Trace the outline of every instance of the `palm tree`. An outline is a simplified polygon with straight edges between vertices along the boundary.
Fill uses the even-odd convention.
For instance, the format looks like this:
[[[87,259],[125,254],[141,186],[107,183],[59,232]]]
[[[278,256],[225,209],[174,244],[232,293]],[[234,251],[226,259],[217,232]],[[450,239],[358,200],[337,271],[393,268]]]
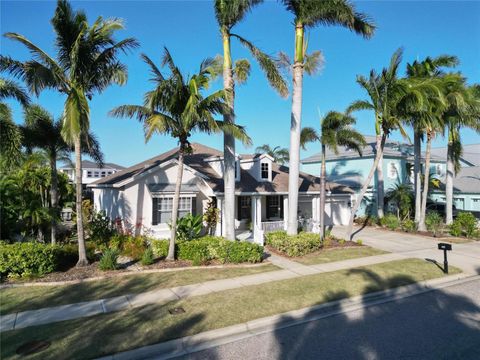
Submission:
[[[445,112],[443,114],[444,122],[448,128],[448,135],[447,155],[445,184],[446,198],[446,223],[450,225],[453,221],[453,175],[458,173],[460,169],[460,159],[463,150],[461,142],[460,131],[461,127],[468,127],[480,133],[480,85],[467,86],[464,78],[457,74],[449,74],[445,76],[446,86],[444,91],[444,95],[447,103]]]
[[[256,153],[265,154],[267,154],[273,158],[275,162],[276,162],[282,165],[286,163],[288,163],[289,158],[289,154],[288,149],[284,148],[279,147],[281,146],[276,146],[272,148],[270,145],[266,144],[263,145],[258,147],[255,150]]]
[[[305,69],[307,44],[305,40],[305,29],[313,28],[319,25],[339,25],[347,28],[367,38],[373,35],[375,27],[365,14],[357,12],[352,4],[347,0],[318,1],[304,0],[282,0],[287,10],[294,15],[295,37],[295,46],[293,68],[293,85],[290,140],[289,184],[288,195],[289,199],[287,232],[291,235],[297,234],[298,188],[300,157],[300,144],[301,122],[303,75]]]
[[[53,116],[47,111],[39,105],[31,105],[25,109],[25,125],[20,127],[23,137],[23,145],[30,151],[35,148],[42,149],[46,153],[50,169],[50,196],[51,218],[51,243],[56,244],[57,223],[59,215],[58,202],[59,202],[58,183],[57,161],[62,158],[67,158],[73,149],[64,139],[61,134],[62,126],[62,119],[54,121]],[[82,134],[82,150],[85,154],[89,155],[99,164],[103,164],[103,155],[100,149],[100,145],[93,134],[87,132],[86,136]]]
[[[458,60],[455,56],[443,55],[434,58],[428,57],[421,62],[417,61],[407,64],[407,77],[410,79],[429,79],[437,77],[443,73],[441,69],[443,67],[454,67],[458,64]],[[415,121],[416,116],[410,117],[407,116],[407,121],[412,125],[414,132],[414,182],[415,204],[415,223],[418,224],[419,222],[421,211],[421,196],[422,192],[421,187],[421,144],[423,137],[424,130],[423,125],[420,121]]]
[[[90,26],[83,11],[74,11],[67,0],[58,0],[56,10],[51,22],[54,29],[56,38],[55,42],[57,54],[56,60],[21,34],[7,32],[4,36],[21,43],[32,53],[32,59],[23,63],[4,56],[0,56],[0,70],[8,70],[13,75],[23,79],[31,92],[38,96],[45,88],[55,89],[66,96],[63,118],[62,135],[69,144],[73,144],[75,149],[76,199],[77,227],[79,254],[78,267],[89,264],[86,255],[82,213],[81,209],[82,197],[81,138],[89,129],[89,101],[96,93],[100,93],[113,83],[121,85],[126,84],[127,76],[126,66],[118,60],[119,54],[137,46],[137,42],[132,37],[117,42],[114,38],[114,33],[118,30],[123,29],[123,22],[118,19],[104,19],[100,17]]]
[[[172,211],[170,243],[167,260],[174,260],[179,197],[183,174],[184,157],[192,152],[189,139],[193,132],[216,133],[225,132],[249,145],[250,140],[243,127],[227,122],[215,120],[213,116],[228,111],[225,101],[225,93],[222,89],[207,96],[203,95],[204,90],[208,88],[214,71],[214,60],[206,59],[201,63],[199,72],[189,77],[184,76],[174,62],[168,50],[165,48],[161,65],[167,65],[171,74],[166,78],[160,70],[148,56],[142,55],[143,60],[148,64],[153,75],[154,89],[144,95],[144,105],[123,105],[112,110],[110,114],[115,117],[125,117],[136,118],[144,124],[146,142],[155,133],[172,136],[179,141],[177,176]]]
[[[357,110],[370,110],[374,112],[375,120],[376,142],[376,152],[373,165],[364,183],[352,209],[347,232],[351,240],[354,217],[362,201],[383,156],[384,147],[386,140],[392,131],[398,129],[404,137],[408,137],[402,126],[402,119],[398,111],[400,104],[405,108],[410,108],[415,107],[423,101],[422,84],[416,86],[412,89],[412,84],[404,80],[398,78],[397,73],[402,57],[402,49],[398,49],[391,58],[389,67],[382,70],[381,74],[378,74],[372,69],[368,79],[362,76],[357,76],[357,83],[366,90],[370,98],[370,101],[366,100],[355,101],[349,108],[347,113]],[[383,208],[383,204],[376,205]]]
[[[28,106],[30,100],[25,90],[18,84],[8,79],[0,78],[0,118],[1,140],[0,154],[2,155],[2,161],[6,162],[5,166],[9,167],[19,160],[21,145],[21,134],[18,128],[13,121],[11,111],[9,107],[3,100],[8,98],[12,98],[16,100],[24,107]]]
[[[247,13],[255,6],[261,3],[264,0],[215,0],[214,7],[217,22],[219,26],[223,45],[223,82],[229,111],[224,113],[224,122],[235,124],[234,102],[235,98],[235,81],[242,80],[241,73],[245,74],[245,60],[240,60],[235,63],[235,71],[232,66],[231,45],[231,39],[236,38],[248,49],[266,75],[269,82],[272,87],[277,90],[282,97],[288,97],[288,88],[286,83],[278,70],[275,62],[267,55],[254,46],[251,42],[236,34],[232,33],[232,29],[243,20]],[[235,205],[235,139],[229,134],[225,132],[224,139],[224,194],[225,209],[224,213],[225,225],[225,237],[231,240],[235,240],[235,217],[234,213]]]
[[[354,118],[350,115],[334,111],[331,111],[320,120],[321,133],[319,136],[314,129],[309,127],[302,129],[300,140],[301,146],[304,147],[306,143],[314,141],[320,141],[321,145],[321,156],[322,158],[320,176],[320,219],[321,243],[323,243],[325,235],[325,226],[324,219],[326,198],[326,159],[325,155],[327,147],[338,154],[338,146],[343,146],[355,150],[362,156],[362,149],[366,144],[365,137],[351,127],[356,123]]]
[[[386,199],[395,203],[397,208],[397,218],[400,220],[405,220],[410,218],[411,207],[413,200],[413,195],[411,185],[408,183],[398,183],[386,193]]]

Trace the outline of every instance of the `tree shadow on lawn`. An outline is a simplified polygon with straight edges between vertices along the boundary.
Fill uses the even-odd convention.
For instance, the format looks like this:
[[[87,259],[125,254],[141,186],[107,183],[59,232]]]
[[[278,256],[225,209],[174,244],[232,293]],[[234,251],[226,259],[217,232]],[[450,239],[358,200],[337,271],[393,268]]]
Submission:
[[[415,283],[414,279],[408,276],[395,276],[385,279],[367,269],[351,269],[350,275],[359,274],[368,280],[369,284],[364,288],[361,303],[365,308],[342,313],[342,305],[337,303],[327,307],[312,310],[300,319],[284,315],[278,322],[279,326],[274,332],[260,335],[232,344],[225,345],[226,349],[214,348],[189,355],[187,359],[236,358],[230,354],[242,354],[242,359],[409,359],[449,359],[476,360],[480,359],[480,324],[478,320],[480,313],[480,307],[467,297],[448,290],[436,290],[420,295],[393,300],[379,305],[372,305],[372,301],[381,300],[370,293],[390,289],[393,296],[400,290],[391,288]],[[347,298],[351,295],[344,290],[328,293],[324,298],[328,302]],[[287,327],[289,323],[310,319],[315,316],[319,316],[318,320]],[[230,346],[244,350],[236,352]],[[259,349],[254,346],[259,343],[263,344]],[[417,289],[425,289],[417,285]]]

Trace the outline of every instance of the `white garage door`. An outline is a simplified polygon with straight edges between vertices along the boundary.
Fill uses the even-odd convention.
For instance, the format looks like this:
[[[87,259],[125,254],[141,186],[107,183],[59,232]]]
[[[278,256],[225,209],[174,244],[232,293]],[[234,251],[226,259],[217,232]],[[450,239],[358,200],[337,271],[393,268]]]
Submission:
[[[325,208],[325,223],[327,226],[332,225],[347,225],[349,220],[350,214],[350,210],[348,206],[348,200],[343,198],[339,199],[331,198],[327,198],[327,202]]]

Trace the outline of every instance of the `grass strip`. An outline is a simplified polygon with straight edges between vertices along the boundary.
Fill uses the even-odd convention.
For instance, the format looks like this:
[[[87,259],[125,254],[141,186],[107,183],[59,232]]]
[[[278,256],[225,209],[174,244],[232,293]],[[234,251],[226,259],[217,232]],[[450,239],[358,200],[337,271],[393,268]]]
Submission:
[[[163,305],[150,305],[140,308],[57,323],[4,332],[1,337],[1,359],[15,359],[19,358],[15,351],[20,345],[33,340],[46,340],[51,342],[51,346],[46,350],[30,356],[29,359],[57,359],[62,358],[77,359],[94,358],[168,340],[198,333],[322,303],[367,293],[406,285],[420,281],[444,276],[443,272],[435,265],[418,259],[407,259],[357,268],[313,275],[220,292],[176,301]],[[169,314],[168,310],[175,307],[184,307],[185,314],[173,315]],[[451,267],[450,274],[459,273],[458,269]]]
[[[327,249],[312,253],[299,258],[295,258],[294,261],[307,265],[321,264],[352,259],[384,254],[388,253],[388,252],[366,246],[362,246],[360,247],[351,247],[339,248]]]

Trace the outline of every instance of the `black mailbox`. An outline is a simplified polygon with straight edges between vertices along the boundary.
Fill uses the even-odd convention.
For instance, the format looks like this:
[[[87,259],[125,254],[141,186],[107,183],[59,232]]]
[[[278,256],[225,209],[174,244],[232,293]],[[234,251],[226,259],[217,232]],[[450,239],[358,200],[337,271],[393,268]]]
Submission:
[[[453,250],[452,249],[452,245],[448,243],[438,243],[438,248],[439,250],[443,250],[444,254],[444,273],[447,273],[448,275],[448,266],[447,251]]]
[[[447,243],[438,243],[438,248],[439,250],[443,250],[447,251],[452,250],[452,245]]]

